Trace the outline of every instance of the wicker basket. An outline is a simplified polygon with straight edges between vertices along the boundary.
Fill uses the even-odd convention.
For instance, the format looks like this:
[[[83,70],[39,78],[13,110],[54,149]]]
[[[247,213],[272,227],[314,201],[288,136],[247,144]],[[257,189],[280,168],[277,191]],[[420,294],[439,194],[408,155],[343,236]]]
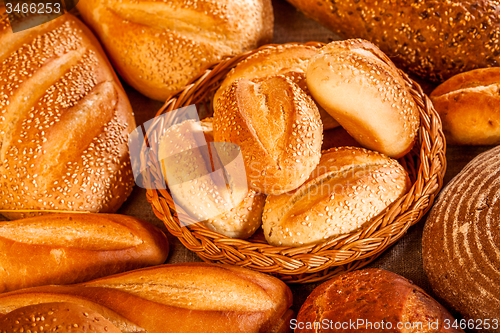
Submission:
[[[325,280],[343,272],[361,268],[369,263],[405,234],[409,227],[419,221],[430,208],[435,197],[441,188],[446,167],[445,152],[445,138],[442,132],[440,119],[428,97],[424,94],[420,86],[404,73],[400,72],[409,86],[420,112],[421,122],[418,141],[413,150],[399,161],[408,172],[413,183],[410,191],[387,208],[373,223],[361,230],[332,239],[319,244],[299,247],[277,247],[267,244],[262,234],[258,234],[247,240],[232,239],[212,231],[199,223],[181,227],[176,214],[187,214],[181,211],[175,211],[173,201],[168,190],[147,190],[147,197],[157,217],[163,221],[170,233],[177,237],[189,250],[196,252],[199,257],[205,261],[236,265],[275,275],[287,283],[305,283]],[[212,66],[183,89],[167,101],[157,116],[191,104],[203,105],[210,113],[210,102],[213,95],[228,72],[241,61],[258,51],[254,50],[226,60]],[[150,171],[143,181],[150,185],[162,180],[159,164],[153,162],[149,167]],[[158,140],[149,130],[148,140]],[[306,43],[319,48],[323,43]],[[164,126],[163,122],[155,122],[154,127]],[[140,163],[147,163],[145,158]]]

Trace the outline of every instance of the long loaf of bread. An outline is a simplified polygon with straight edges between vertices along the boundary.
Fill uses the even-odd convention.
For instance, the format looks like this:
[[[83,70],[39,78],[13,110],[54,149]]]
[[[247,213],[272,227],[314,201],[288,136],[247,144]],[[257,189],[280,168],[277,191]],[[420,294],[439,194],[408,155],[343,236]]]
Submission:
[[[7,222],[0,222],[0,293],[29,287],[52,284],[68,284],[82,282],[128,270],[165,263],[169,250],[166,236],[158,229],[151,224],[128,216],[107,214],[54,214]]]
[[[23,306],[51,302],[69,302],[79,304],[99,313],[120,329],[123,333],[208,332],[216,333],[289,332],[289,321],[293,313],[289,308],[292,303],[291,291],[282,281],[264,274],[233,266],[198,263],[166,265],[129,272],[73,286],[49,286],[26,289],[0,295],[0,316]]]

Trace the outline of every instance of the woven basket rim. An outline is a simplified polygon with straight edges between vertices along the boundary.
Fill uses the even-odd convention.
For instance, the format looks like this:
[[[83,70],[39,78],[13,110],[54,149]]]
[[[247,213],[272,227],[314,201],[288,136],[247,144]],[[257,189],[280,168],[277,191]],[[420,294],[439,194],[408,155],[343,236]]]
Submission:
[[[212,231],[200,223],[182,228],[178,222],[172,198],[167,190],[147,189],[147,198],[151,205],[156,216],[163,221],[169,232],[175,236],[190,250],[196,252],[203,261],[218,262],[242,266],[263,272],[272,273],[288,283],[300,283],[321,281],[343,272],[360,268],[368,264],[404,235],[409,228],[420,220],[430,208],[437,194],[443,185],[443,180],[446,169],[446,147],[440,119],[429,98],[423,92],[419,84],[409,78],[407,74],[400,70],[401,75],[407,84],[419,110],[421,123],[417,143],[412,151],[398,161],[413,175],[411,190],[394,202],[369,225],[362,229],[318,244],[295,247],[276,247],[261,241],[232,239]],[[211,97],[222,80],[232,68],[248,57],[264,49],[285,45],[304,45],[319,48],[326,44],[318,42],[303,43],[269,44],[233,57],[229,57],[209,67],[182,89],[172,96],[157,113],[157,117],[170,111],[195,103],[204,103],[208,109],[207,97]],[[152,182],[163,177],[155,177],[151,172]],[[157,168],[155,174],[162,172]],[[147,138],[152,137],[148,131]]]

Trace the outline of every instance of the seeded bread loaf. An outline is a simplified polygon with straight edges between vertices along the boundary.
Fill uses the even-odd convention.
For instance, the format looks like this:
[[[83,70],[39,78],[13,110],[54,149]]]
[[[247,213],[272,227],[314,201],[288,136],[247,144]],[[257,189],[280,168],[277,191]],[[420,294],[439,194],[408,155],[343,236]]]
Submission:
[[[81,282],[137,268],[164,263],[169,252],[168,241],[163,232],[149,223],[128,216],[108,214],[53,214],[6,222],[0,222],[0,293],[18,289],[51,284],[69,284]]]
[[[290,332],[289,322],[294,313],[289,308],[292,304],[292,295],[290,289],[281,281],[271,276],[235,266],[200,263],[188,263],[153,267],[108,277],[82,284],[67,286],[49,286],[26,289],[0,295],[0,314],[4,314],[24,306],[50,302],[70,302],[82,305],[97,312],[110,321],[124,333],[162,333],[169,332],[184,333],[201,332],[224,333],[258,333],[262,332],[277,333]]]
[[[65,14],[57,19],[28,30],[12,33],[6,15],[0,21],[0,112],[0,210],[39,209],[50,210],[72,210],[96,212],[115,212],[130,194],[134,183],[127,146],[128,135],[136,126],[131,107],[126,95],[96,39],[84,24],[70,14]],[[5,7],[0,4],[0,13],[5,14]],[[9,217],[22,217],[22,214],[10,214]]]
[[[406,279],[391,272],[379,269],[364,269],[337,276],[314,289],[301,307],[294,325],[297,333],[356,332],[432,333],[456,333],[463,332],[463,330],[453,328],[454,319],[447,310],[431,297],[422,289]],[[318,326],[313,323],[326,324]]]
[[[371,41],[387,54],[399,65],[425,78],[441,81],[459,73],[477,68],[500,66],[500,46],[498,42],[500,25],[500,8],[496,0],[425,0],[421,1],[389,0],[372,1],[366,0],[287,0],[292,4],[309,16],[345,38],[361,38]]]
[[[425,223],[422,242],[423,267],[434,292],[443,303],[459,312],[467,320],[474,320],[476,331],[487,332],[500,332],[500,249],[500,145],[473,159],[441,192]]]
[[[80,333],[122,333],[119,329],[103,317],[98,313],[80,305],[63,302],[58,303],[45,303],[19,308],[9,313],[0,319],[0,332],[4,333],[11,332],[34,332]]]
[[[185,85],[191,79],[200,74],[203,68],[230,55],[235,55],[271,41],[273,32],[273,14],[270,0],[212,0],[126,1],[86,0],[79,2],[77,6],[85,22],[94,29],[107,51],[117,71],[129,84],[148,97],[163,101]]]
[[[327,239],[354,231],[368,224],[396,199],[405,194],[410,187],[408,175],[402,166],[396,161],[378,153],[361,148],[351,147],[338,147],[323,152],[320,162],[311,174],[307,181],[294,191],[280,195],[269,195],[266,200],[263,216],[263,227],[265,236],[268,242],[275,246],[299,246],[318,243]]]

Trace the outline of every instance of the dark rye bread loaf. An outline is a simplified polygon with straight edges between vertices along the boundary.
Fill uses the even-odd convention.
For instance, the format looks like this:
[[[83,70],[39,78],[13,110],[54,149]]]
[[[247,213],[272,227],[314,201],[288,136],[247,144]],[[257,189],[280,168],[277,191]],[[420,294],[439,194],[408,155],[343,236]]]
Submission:
[[[369,40],[378,46],[398,64],[425,78],[441,81],[461,72],[482,67],[499,66],[500,56],[500,6],[497,0],[424,0],[420,1],[392,0],[371,1],[367,0],[287,0],[292,4],[309,16],[345,38],[361,38]]]
[[[134,183],[127,145],[128,135],[136,127],[131,106],[121,85],[99,44],[88,28],[72,15],[66,14],[45,24],[13,34],[5,13],[5,6],[0,6],[0,210],[62,210],[100,212],[115,212],[130,194]],[[12,214],[8,217],[24,217],[19,214]]]
[[[492,326],[487,332],[500,332],[500,200],[500,145],[476,157],[444,189],[431,212],[424,228],[423,243],[423,262],[425,271],[436,295],[463,315],[466,319],[483,320],[487,319],[499,321],[496,330]]]

